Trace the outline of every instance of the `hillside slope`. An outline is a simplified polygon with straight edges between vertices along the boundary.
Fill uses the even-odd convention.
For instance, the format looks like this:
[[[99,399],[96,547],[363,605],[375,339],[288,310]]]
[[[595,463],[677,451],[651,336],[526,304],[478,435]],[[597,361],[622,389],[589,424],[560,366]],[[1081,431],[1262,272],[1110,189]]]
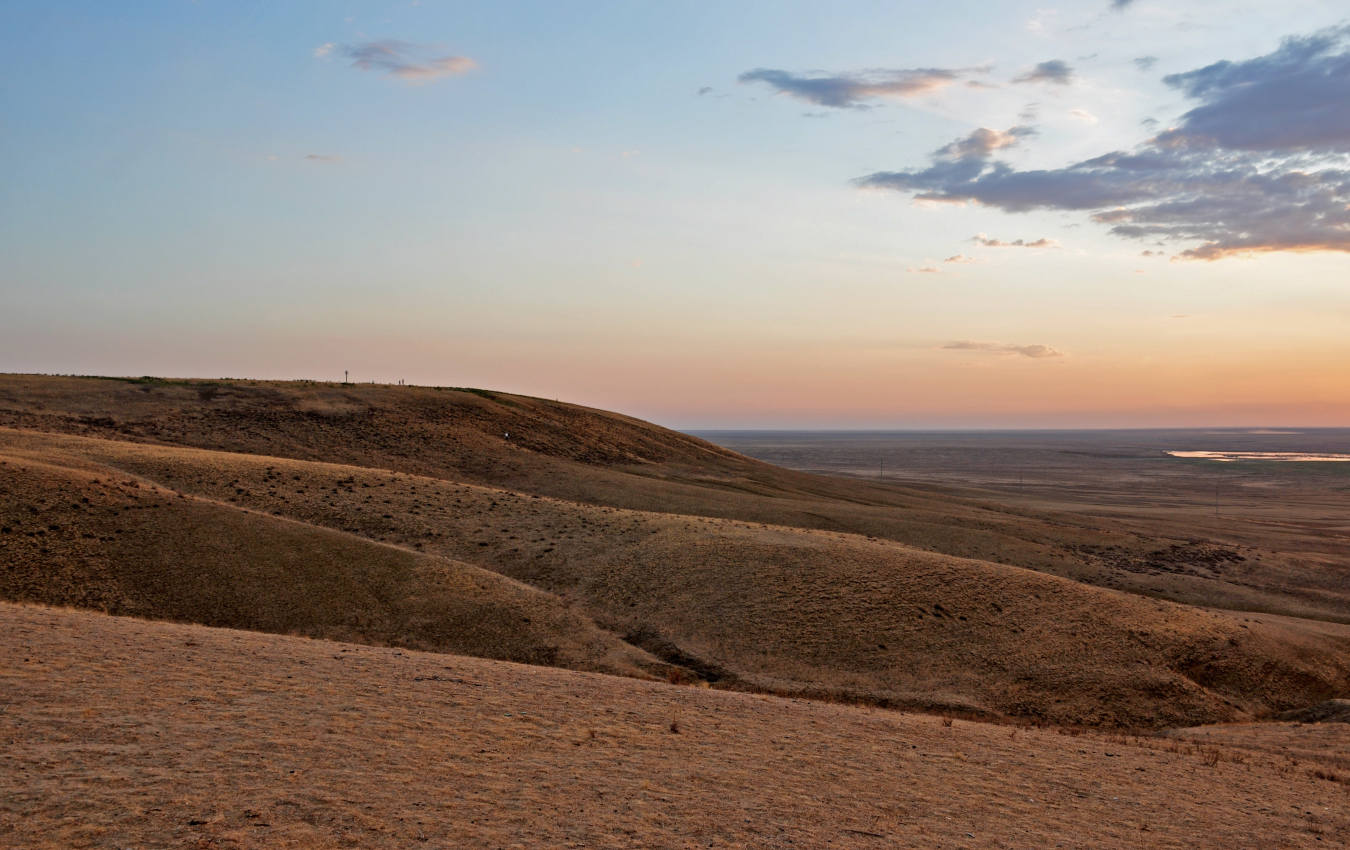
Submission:
[[[0,426],[379,468],[607,506],[871,535],[940,553],[1025,567],[1089,583],[1197,605],[1274,612],[1350,623],[1350,559],[1309,561],[1255,546],[1138,533],[1097,518],[1019,510],[978,497],[935,487],[908,487],[792,472],[746,458],[697,439],[625,416],[557,402],[478,390],[291,382],[136,380],[0,375]],[[1213,554],[1217,544],[1232,556],[1216,567]],[[1167,554],[1168,570],[1156,569],[1158,552]]]
[[[257,513],[148,484],[106,468],[73,468],[0,453],[0,598],[89,608],[112,613],[478,655],[484,657],[632,675],[664,674],[666,666],[608,633],[552,595],[464,562],[412,552],[336,531]]]
[[[517,579],[571,604],[568,610],[681,668],[724,686],[1054,722],[1156,727],[1236,720],[1309,704],[1350,692],[1350,629],[1324,624],[1309,632],[1293,621],[1272,622],[1140,598],[1006,565],[948,556],[857,535],[613,508],[376,469],[67,436],[0,431],[0,459],[23,471],[39,463],[154,490],[257,519],[288,518],[299,528],[414,556],[419,552]],[[74,494],[46,497],[41,512],[72,534],[86,527],[88,512],[66,510]],[[140,550],[114,549],[101,569],[142,573]],[[153,516],[135,527],[140,535],[165,533]],[[162,616],[156,596],[128,610]],[[153,589],[173,586],[173,571],[157,570]],[[197,621],[259,628],[255,622],[219,618]],[[19,522],[7,540],[49,520]],[[222,576],[239,567],[239,559],[226,558],[217,567]],[[29,594],[18,598],[57,602],[73,600]],[[68,553],[53,550],[52,559],[72,564]]]
[[[340,847],[649,847],[1288,848],[1344,846],[1350,839],[1345,782],[1281,755],[1167,740],[1019,729],[820,703],[699,689],[481,660],[0,604],[0,845],[26,848],[193,847],[327,850]],[[1350,726],[1341,727],[1329,746],[1350,748]]]

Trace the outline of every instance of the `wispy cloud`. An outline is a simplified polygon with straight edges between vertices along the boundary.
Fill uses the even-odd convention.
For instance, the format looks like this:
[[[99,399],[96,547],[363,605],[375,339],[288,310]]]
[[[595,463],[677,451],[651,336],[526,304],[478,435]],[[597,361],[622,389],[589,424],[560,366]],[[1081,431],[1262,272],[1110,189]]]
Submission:
[[[1004,241],[992,238],[983,233],[979,233],[969,240],[985,247],[1015,247],[1038,248],[1052,248],[1059,247],[1059,243],[1055,240],[1043,237],[1035,240],[1029,240],[1019,239],[1011,241]]]
[[[944,350],[954,350],[1006,355],[1019,355],[1034,359],[1055,358],[1064,356],[1062,352],[1050,346],[1041,344],[1020,345],[991,342],[979,342],[963,340],[950,342],[940,346]]]
[[[397,40],[388,39],[351,44],[324,44],[314,50],[314,55],[321,59],[336,53],[350,59],[352,66],[361,70],[381,72],[408,82],[427,82],[450,76],[462,75],[478,67],[476,62],[469,57],[456,55],[434,55],[434,49],[427,46]]]
[[[940,158],[957,160],[969,158],[984,159],[998,150],[1015,146],[1023,139],[1036,135],[1035,128],[1019,124],[1003,131],[986,128],[979,128],[967,136],[953,141],[938,150],[934,155]]]
[[[776,69],[758,68],[741,74],[738,79],[742,83],[765,83],[778,92],[820,106],[844,109],[867,109],[872,107],[867,101],[889,98],[909,98],[930,92],[952,84],[971,73],[985,73],[988,69],[945,69],[941,68],[873,69],[854,73],[832,74],[817,72],[798,74]]]
[[[1113,11],[1122,11],[1132,5],[1135,0],[1111,0],[1110,6]]]
[[[341,161],[341,157],[337,155],[309,153],[303,156],[304,160],[315,162],[332,163]]]
[[[1174,126],[1128,151],[1114,151],[1060,168],[1023,171],[991,158],[966,158],[953,163],[943,146],[927,168],[875,173],[855,180],[858,186],[895,189],[923,200],[978,203],[1011,212],[1045,209],[1087,212],[1118,236],[1194,244],[1179,252],[1182,257],[1213,260],[1239,253],[1325,250],[1350,252],[1350,108],[1350,25],[1285,40],[1275,52],[1243,61],[1225,61],[1165,78],[1166,82],[1199,105],[1182,115]]]
[[[1046,82],[1055,84],[1066,85],[1072,82],[1074,74],[1072,67],[1065,61],[1056,59],[1039,63],[1021,75],[1013,79],[1013,83],[1029,83]]]

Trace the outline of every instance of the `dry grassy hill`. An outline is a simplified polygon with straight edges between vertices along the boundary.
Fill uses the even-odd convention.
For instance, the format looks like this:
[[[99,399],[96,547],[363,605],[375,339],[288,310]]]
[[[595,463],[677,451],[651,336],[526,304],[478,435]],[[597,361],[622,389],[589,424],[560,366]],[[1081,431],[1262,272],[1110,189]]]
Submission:
[[[1016,509],[947,488],[898,486],[791,472],[633,418],[558,402],[480,390],[294,382],[78,378],[0,374],[0,426],[353,465],[497,487],[598,505],[864,534],[951,555],[1025,567],[1083,582],[1191,604],[1287,614],[1350,623],[1350,564],[1313,563],[1250,543],[1217,545],[1192,534],[1146,534],[1100,519]],[[1216,548],[1229,557],[1215,561]]]
[[[1344,562],[1315,564],[1246,542],[1220,545],[1191,535],[1141,534],[1103,519],[1021,510],[946,488],[887,485],[793,472],[746,458],[697,439],[624,416],[552,401],[478,390],[289,382],[116,379],[0,375],[0,426],[335,463],[480,484],[589,504],[843,532],[888,539],[935,552],[1025,567],[1093,584],[1196,605],[1288,614],[1350,623],[1350,567]]]
[[[1345,769],[1241,744],[1241,727],[1224,732],[1238,744],[1018,728],[640,681],[467,658],[111,617],[93,613],[0,604],[0,846],[28,848],[189,847],[213,848],[642,847],[1290,848],[1344,846],[1350,841],[1350,790]],[[1350,724],[1325,724],[1317,741],[1341,753],[1350,748]]]
[[[631,675],[665,674],[666,666],[602,629],[552,595],[461,561],[416,553],[341,532],[248,511],[150,484],[105,467],[70,467],[0,453],[0,598],[91,608],[107,612],[345,640],[352,640]]]
[[[996,563],[958,558],[850,534],[593,505],[492,487],[354,466],[19,431],[0,431],[0,469],[13,469],[3,543],[12,563],[6,597],[277,631],[297,630],[296,617],[310,624],[304,633],[460,651],[589,669],[660,671],[645,651],[719,686],[1042,721],[1152,727],[1241,719],[1320,701],[1350,691],[1350,629],[1199,610]],[[384,575],[421,575],[414,565],[374,572],[365,564],[372,552],[401,563],[423,560],[474,578],[462,596],[402,577],[395,592]],[[408,608],[431,593],[445,611],[418,609],[416,623],[429,630],[455,601],[459,628],[442,630],[437,644],[407,626]],[[522,617],[520,594],[553,615]],[[107,584],[123,596],[71,596]],[[492,614],[474,622],[468,613],[489,600]],[[530,625],[518,640],[509,631],[522,620]],[[268,600],[261,608],[239,602],[239,596]],[[47,564],[62,565],[59,582]],[[287,564],[308,562],[310,573]]]
[[[1157,598],[1339,618],[1350,613],[1350,586],[1333,575],[1293,575],[1274,553],[1258,553],[1217,573],[1172,571],[1162,578],[1131,568],[1130,558],[1164,544],[1087,519],[1016,511],[943,489],[883,486],[785,471],[632,418],[544,400],[477,391],[409,387],[0,376],[0,597],[212,624],[464,653],[589,670],[703,680],[725,687],[1052,722],[1159,727],[1259,717],[1350,694],[1350,628],[1323,622],[1204,609]],[[1172,543],[1174,559],[1208,544]]]

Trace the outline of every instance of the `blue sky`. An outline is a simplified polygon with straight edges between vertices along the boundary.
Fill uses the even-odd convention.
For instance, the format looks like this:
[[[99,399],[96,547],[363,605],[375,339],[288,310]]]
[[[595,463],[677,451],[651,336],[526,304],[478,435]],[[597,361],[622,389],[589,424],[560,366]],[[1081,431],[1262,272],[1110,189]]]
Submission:
[[[1328,187],[1347,156],[1345,10],[1331,3],[895,3],[268,3],[204,2],[9,4],[4,13],[0,217],[0,371],[334,378],[487,386],[614,408],[678,426],[916,427],[1350,423],[1342,366],[1350,355],[1347,255],[1335,194],[1250,189],[1254,180],[1312,174]],[[1286,138],[1253,140],[1247,127],[1290,127]],[[1085,168],[1114,151],[1134,158]]]

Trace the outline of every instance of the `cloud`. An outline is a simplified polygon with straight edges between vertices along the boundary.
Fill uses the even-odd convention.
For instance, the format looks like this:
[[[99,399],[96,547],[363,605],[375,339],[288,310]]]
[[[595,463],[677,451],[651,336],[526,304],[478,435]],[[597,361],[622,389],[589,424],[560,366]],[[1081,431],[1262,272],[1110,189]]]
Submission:
[[[1038,64],[1023,74],[1013,79],[1013,83],[1026,83],[1045,82],[1066,85],[1072,82],[1074,71],[1064,60],[1049,60]]]
[[[1055,240],[1043,237],[1035,240],[1018,239],[1013,241],[1003,241],[991,238],[981,232],[969,240],[985,247],[1015,247],[1038,248],[1054,248],[1059,247],[1059,243]]]
[[[1097,124],[1099,121],[1098,117],[1089,111],[1080,108],[1076,108],[1069,111],[1070,116],[1089,124]]]
[[[1197,70],[1163,77],[1165,83],[1202,103],[1182,116],[1181,125],[1159,137],[1163,144],[1222,148],[1253,151],[1350,151],[1350,47],[1350,26],[1342,26],[1302,38],[1289,38],[1272,54],[1241,62],[1221,61]]]
[[[433,56],[426,46],[394,40],[379,40],[362,43],[341,45],[327,44],[315,49],[315,56],[322,58],[336,51],[352,61],[352,67],[367,71],[379,71],[409,82],[426,82],[445,77],[464,74],[478,67],[476,62],[469,57],[453,55]]]
[[[994,354],[1015,354],[1034,359],[1054,358],[1064,356],[1062,352],[1050,346],[1041,344],[1021,345],[986,342],[977,342],[964,340],[946,343],[940,347],[944,350],[952,350],[982,352]]]
[[[934,266],[925,266],[923,267],[910,267],[906,269],[907,272],[912,273],[936,274],[941,273],[940,269]]]
[[[328,163],[341,161],[341,157],[337,155],[319,154],[311,153],[303,156],[303,159],[307,161],[322,162],[328,162]]]
[[[1127,151],[1114,151],[1059,168],[1020,170],[991,157],[951,160],[947,145],[934,152],[929,167],[866,175],[855,180],[856,186],[895,189],[926,201],[978,203],[1013,213],[1041,209],[1085,212],[1117,236],[1188,244],[1179,257],[1212,260],[1242,253],[1325,250],[1350,252],[1350,108],[1350,25],[1286,40],[1273,53],[1244,61],[1219,63],[1164,79],[1199,105],[1182,115],[1176,125]]]
[[[316,58],[324,58],[328,56],[336,46],[333,42],[328,42],[313,49],[313,56]]]
[[[1155,66],[1158,61],[1158,57],[1149,55],[1136,58],[1132,61],[1138,69],[1145,72],[1149,71]]]
[[[1135,0],[1111,0],[1110,7],[1113,11],[1123,11],[1135,2]]]
[[[957,254],[946,258],[942,261],[946,263],[966,264],[978,262],[974,258],[966,256],[962,254]]]
[[[876,69],[850,74],[827,75],[817,71],[810,75],[799,75],[776,69],[759,68],[741,74],[738,79],[741,83],[763,82],[779,92],[820,106],[844,109],[871,109],[865,101],[881,98],[905,98],[917,96],[948,86],[970,73],[983,73],[988,69],[952,69],[930,68],[900,69]]]
[[[713,88],[709,86],[702,86],[697,91],[697,96],[703,96],[713,92]]]
[[[1015,146],[1024,138],[1036,135],[1035,128],[1019,124],[1004,131],[980,128],[965,137],[955,140],[937,151],[935,156],[948,159],[985,158],[997,150]]]

